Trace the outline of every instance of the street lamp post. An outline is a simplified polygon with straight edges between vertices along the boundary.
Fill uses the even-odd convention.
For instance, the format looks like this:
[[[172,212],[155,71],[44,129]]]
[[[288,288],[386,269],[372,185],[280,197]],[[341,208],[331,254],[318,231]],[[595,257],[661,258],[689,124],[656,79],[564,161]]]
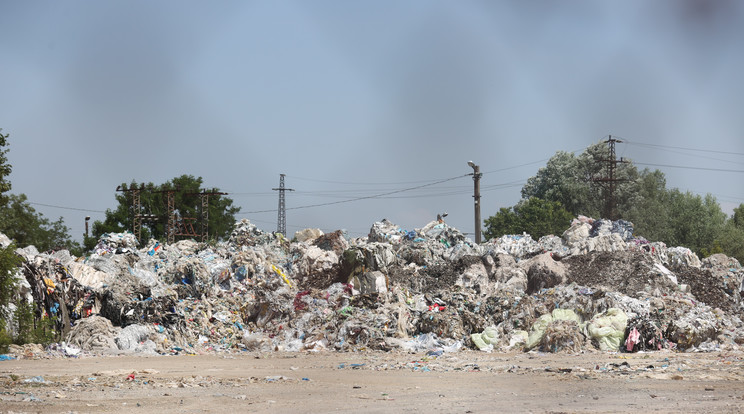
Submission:
[[[475,232],[475,240],[476,244],[481,244],[481,229],[480,194],[480,179],[482,175],[480,172],[480,167],[471,161],[469,161],[468,164],[473,169],[474,191],[474,210]]]

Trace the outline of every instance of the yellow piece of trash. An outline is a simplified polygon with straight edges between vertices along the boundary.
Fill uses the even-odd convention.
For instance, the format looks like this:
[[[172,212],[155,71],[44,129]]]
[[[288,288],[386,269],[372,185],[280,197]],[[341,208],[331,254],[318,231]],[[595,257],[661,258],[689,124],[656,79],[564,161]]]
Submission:
[[[53,280],[49,278],[43,278],[44,281],[47,287],[47,290],[48,294],[51,294],[54,290],[56,286]]]
[[[276,273],[281,276],[287,285],[291,288],[293,287],[290,281],[286,275],[281,268],[279,268],[274,265],[272,265],[272,270]]]

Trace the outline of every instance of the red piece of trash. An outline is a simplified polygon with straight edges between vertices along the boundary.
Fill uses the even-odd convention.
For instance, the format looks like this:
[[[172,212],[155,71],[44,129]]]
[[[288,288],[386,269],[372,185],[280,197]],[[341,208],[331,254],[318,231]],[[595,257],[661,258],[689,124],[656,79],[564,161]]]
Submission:
[[[135,378],[135,373],[130,373],[132,374],[129,374],[126,380],[129,381],[133,381]]]

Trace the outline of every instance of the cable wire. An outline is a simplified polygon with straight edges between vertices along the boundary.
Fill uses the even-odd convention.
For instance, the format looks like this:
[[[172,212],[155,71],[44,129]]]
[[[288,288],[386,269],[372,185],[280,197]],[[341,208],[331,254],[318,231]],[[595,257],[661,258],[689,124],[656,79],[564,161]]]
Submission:
[[[714,171],[721,172],[725,172],[744,173],[744,170],[725,169],[715,168],[699,167],[683,166],[663,164],[644,163],[638,162],[632,162],[635,164],[640,165],[661,167],[686,169],[697,170]]]
[[[43,206],[47,207],[63,209],[70,210],[87,212],[104,213],[106,213],[106,211],[95,210],[70,207],[60,206],[41,203],[31,202],[28,204]]]
[[[286,208],[286,210],[295,210],[332,205],[358,201],[367,199],[380,198],[384,196],[390,195],[413,190],[438,184],[473,175],[471,174],[465,174],[463,175],[457,176],[421,185],[373,195],[359,197],[331,202],[313,204],[301,206]],[[241,215],[278,212],[276,208],[269,210],[259,210],[240,213]]]
[[[737,155],[744,156],[744,153],[727,151],[714,150],[710,150],[697,148],[683,147],[675,146],[671,146],[656,144],[642,143],[630,141],[621,137],[617,137],[623,140],[623,142],[633,145],[637,145],[641,146],[662,148],[673,149],[677,149],[691,151],[704,152],[722,154],[733,155]]]

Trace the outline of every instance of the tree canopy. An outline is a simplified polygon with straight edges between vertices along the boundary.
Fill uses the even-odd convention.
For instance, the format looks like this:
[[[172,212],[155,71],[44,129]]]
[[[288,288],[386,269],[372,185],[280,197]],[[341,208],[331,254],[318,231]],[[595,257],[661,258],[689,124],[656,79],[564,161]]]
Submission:
[[[624,160],[615,171],[615,178],[620,180],[617,184],[615,194],[617,217],[633,222],[635,227],[635,234],[653,241],[661,241],[671,246],[686,246],[702,256],[721,251],[744,262],[744,249],[741,242],[744,238],[744,204],[734,210],[734,215],[728,219],[715,198],[710,194],[703,196],[666,188],[666,179],[662,171],[645,169],[639,171],[632,161]],[[502,208],[494,215],[485,220],[488,237],[495,237],[501,234],[527,232],[538,238],[544,232],[538,224],[551,222],[551,211],[543,206],[532,211],[533,226],[519,218],[518,211],[526,205],[534,203],[533,198],[561,204],[572,216],[583,215],[600,218],[603,211],[604,187],[595,178],[605,177],[605,165],[610,153],[605,141],[590,146],[579,155],[562,151],[557,152],[522,188],[522,200],[512,208]],[[564,229],[553,228],[552,232],[560,234]],[[528,228],[538,233],[532,234]]]
[[[6,147],[9,145],[7,140],[10,134],[2,134],[2,128],[0,128],[0,206],[4,205],[7,201],[4,194],[11,190],[11,183],[7,178],[12,171],[12,167],[9,163],[7,157],[7,152],[10,150]]]
[[[78,254],[80,253],[80,245],[70,237],[68,228],[61,217],[56,221],[52,222],[34,209],[29,203],[25,194],[15,195],[11,194],[7,198],[7,202],[4,206],[0,206],[0,231],[16,242],[20,246],[33,245],[41,251],[66,249]]]
[[[497,214],[486,219],[485,224],[486,229],[484,233],[487,239],[506,234],[519,234],[526,232],[536,239],[549,234],[560,234],[570,225],[573,215],[564,208],[559,202],[543,200],[532,196],[527,200],[523,200],[511,208],[501,208]]]
[[[605,175],[606,161],[610,155],[609,150],[603,141],[590,146],[582,153],[577,156],[572,153],[560,151],[550,158],[545,167],[539,169],[536,175],[528,179],[521,192],[522,198],[536,197],[541,199],[560,202],[572,215],[584,215],[598,218],[603,210],[603,188],[597,180]],[[619,181],[616,188],[616,197],[619,211],[625,211],[633,205],[638,191],[639,179],[641,175],[633,163],[618,163],[615,172],[615,176]]]
[[[183,175],[158,185],[151,183],[138,183],[133,180],[130,184],[122,183],[116,195],[117,206],[114,210],[108,208],[104,221],[94,221],[93,226],[93,238],[97,240],[103,233],[132,231],[135,214],[146,215],[142,222],[142,239],[147,240],[148,238],[165,239],[168,220],[167,201],[167,191],[173,191],[174,199],[174,213],[181,218],[197,218],[192,225],[195,231],[201,235],[202,199],[199,193],[204,192],[202,178],[189,175]],[[208,195],[208,232],[211,239],[221,240],[228,237],[235,223],[235,215],[241,208],[233,206],[233,201],[223,195]],[[139,211],[133,211],[133,193],[134,189],[139,189],[140,207]],[[205,192],[212,192],[212,188]]]

